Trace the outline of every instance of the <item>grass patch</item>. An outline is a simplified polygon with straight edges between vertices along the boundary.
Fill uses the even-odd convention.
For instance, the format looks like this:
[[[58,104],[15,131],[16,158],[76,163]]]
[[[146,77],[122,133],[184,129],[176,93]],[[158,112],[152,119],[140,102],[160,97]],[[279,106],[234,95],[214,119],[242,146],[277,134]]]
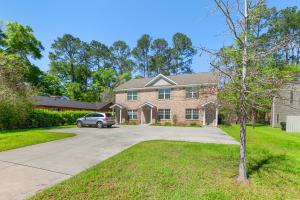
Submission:
[[[288,134],[280,130],[263,126],[253,129],[249,128],[248,135],[248,164],[250,183],[246,185],[240,185],[235,182],[238,171],[238,160],[239,146],[235,145],[200,144],[199,143],[164,141],[152,141],[140,143],[105,161],[65,181],[35,195],[32,199],[149,199],[267,199],[298,199],[300,195],[300,134]],[[234,137],[238,139],[239,126],[227,126],[222,128]]]
[[[3,151],[18,148],[27,146],[51,141],[65,138],[74,136],[76,134],[64,133],[50,133],[46,131],[50,129],[61,128],[66,128],[75,127],[73,126],[63,126],[61,127],[42,128],[28,129],[17,130],[7,131],[0,131],[0,151]]]

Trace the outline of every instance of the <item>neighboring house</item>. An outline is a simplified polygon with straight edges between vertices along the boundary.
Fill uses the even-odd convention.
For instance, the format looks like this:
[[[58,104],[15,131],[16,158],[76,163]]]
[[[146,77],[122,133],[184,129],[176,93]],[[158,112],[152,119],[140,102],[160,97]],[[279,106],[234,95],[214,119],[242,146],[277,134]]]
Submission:
[[[51,97],[45,96],[38,96],[34,97],[34,104],[36,108],[60,111],[71,110],[82,110],[97,111],[106,112],[111,111],[110,107],[112,104],[112,102],[98,103],[87,102],[75,101],[71,101],[61,97],[57,96],[49,96]]]
[[[283,122],[287,122],[287,117],[290,116],[300,116],[300,82],[296,82],[288,85],[281,89],[277,98],[274,98],[271,113],[271,121],[272,127],[281,127],[280,123]]]
[[[218,86],[218,81],[215,73],[207,72],[205,73],[200,73],[170,76],[165,76],[161,74],[153,78],[149,78],[133,79],[121,85],[115,89],[115,104],[111,107],[116,114],[117,123],[122,123],[130,121],[134,121],[141,124],[148,124],[158,122],[162,122],[193,123],[197,123],[203,125],[209,125],[216,126],[218,122],[217,90]]]

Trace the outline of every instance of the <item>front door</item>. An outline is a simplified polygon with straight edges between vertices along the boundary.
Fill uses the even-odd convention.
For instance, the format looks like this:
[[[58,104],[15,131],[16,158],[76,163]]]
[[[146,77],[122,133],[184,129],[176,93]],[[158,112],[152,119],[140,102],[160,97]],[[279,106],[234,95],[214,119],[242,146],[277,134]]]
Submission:
[[[143,118],[143,123],[146,124],[152,123],[151,122],[151,108],[148,106],[144,106],[142,109],[144,120]]]
[[[214,104],[208,104],[207,106],[206,104],[205,111],[205,125],[212,126],[214,125],[216,117],[216,108]]]

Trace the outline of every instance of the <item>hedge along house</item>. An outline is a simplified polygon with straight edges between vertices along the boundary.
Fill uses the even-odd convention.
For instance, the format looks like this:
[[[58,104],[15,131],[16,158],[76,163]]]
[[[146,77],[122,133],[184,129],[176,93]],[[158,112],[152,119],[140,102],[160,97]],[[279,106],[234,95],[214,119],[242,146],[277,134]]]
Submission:
[[[110,106],[114,103],[110,102],[99,103],[93,102],[92,102],[71,101],[58,96],[49,96],[51,97],[45,96],[37,96],[33,98],[33,100],[35,108],[59,111],[75,110],[80,111],[92,111],[105,112],[109,112],[111,111]]]
[[[153,78],[149,78],[133,79],[121,85],[115,89],[115,104],[111,106],[111,107],[116,114],[117,123],[121,123],[133,121],[139,124],[149,124],[157,122],[166,123],[164,122],[182,123],[186,124],[195,123],[203,125],[217,126],[218,122],[217,90],[218,86],[218,79],[216,73],[207,72],[205,73],[200,73],[170,76],[165,76],[160,74]]]

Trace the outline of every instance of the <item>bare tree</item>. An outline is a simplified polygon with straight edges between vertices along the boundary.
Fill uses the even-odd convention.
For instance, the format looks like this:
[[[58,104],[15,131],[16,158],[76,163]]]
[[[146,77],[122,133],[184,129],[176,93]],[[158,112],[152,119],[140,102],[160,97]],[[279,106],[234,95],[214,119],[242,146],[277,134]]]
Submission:
[[[293,74],[289,67],[284,74],[272,64],[272,54],[285,47],[286,41],[291,39],[292,35],[286,37],[279,41],[266,42],[265,40],[255,36],[258,30],[253,30],[253,26],[257,26],[257,21],[261,22],[263,15],[260,11],[261,6],[265,5],[265,0],[214,0],[218,9],[225,18],[227,26],[233,38],[234,42],[233,46],[225,47],[218,51],[214,51],[205,47],[201,47],[202,50],[216,57],[211,63],[212,67],[216,70],[220,72],[227,82],[230,87],[226,87],[233,93],[238,94],[236,100],[239,109],[240,137],[239,175],[236,179],[240,182],[245,182],[249,179],[247,178],[246,157],[246,124],[249,117],[249,108],[254,109],[261,109],[264,105],[264,99],[271,99],[275,96],[282,85],[291,80]],[[259,99],[262,99],[260,102],[254,102]],[[264,32],[262,29],[258,32]]]
[[[243,45],[243,62],[242,60],[243,66],[242,70],[241,93],[241,120],[240,139],[240,155],[239,172],[238,181],[243,181],[247,180],[246,161],[246,129],[247,117],[246,96],[246,83],[245,81],[247,72],[248,62],[248,4],[247,0],[243,0],[245,1],[244,6],[245,4],[244,13],[244,35],[243,40],[244,38]]]

